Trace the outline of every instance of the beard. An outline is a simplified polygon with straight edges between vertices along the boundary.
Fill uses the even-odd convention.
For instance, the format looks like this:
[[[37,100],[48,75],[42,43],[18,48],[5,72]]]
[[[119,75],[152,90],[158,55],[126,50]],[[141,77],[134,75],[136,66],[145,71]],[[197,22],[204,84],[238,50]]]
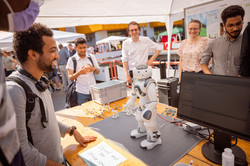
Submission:
[[[241,30],[233,31],[230,33],[228,32],[226,28],[225,27],[225,31],[231,38],[236,39],[237,39],[237,38],[240,34]],[[231,34],[235,32],[238,32],[238,34],[233,36],[233,35]]]
[[[40,57],[37,63],[38,68],[42,71],[46,72],[50,72],[55,70],[53,61],[57,59],[52,60],[49,64],[45,63],[45,61],[41,59],[43,58]]]
[[[86,52],[78,52],[78,55],[81,57],[85,57],[86,56]]]

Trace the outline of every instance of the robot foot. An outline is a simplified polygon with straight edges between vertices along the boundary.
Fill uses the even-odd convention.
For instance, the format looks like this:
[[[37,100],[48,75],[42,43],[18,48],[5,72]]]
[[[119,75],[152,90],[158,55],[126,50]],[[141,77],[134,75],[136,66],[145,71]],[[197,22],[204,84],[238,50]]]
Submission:
[[[153,142],[149,142],[148,140],[143,140],[140,145],[141,147],[141,148],[149,150],[153,148],[157,145],[161,144],[162,143],[161,138],[158,138],[157,141]]]
[[[131,131],[131,135],[129,135],[133,138],[139,138],[147,135],[147,134],[146,130],[145,132],[138,132],[138,129],[135,129]]]

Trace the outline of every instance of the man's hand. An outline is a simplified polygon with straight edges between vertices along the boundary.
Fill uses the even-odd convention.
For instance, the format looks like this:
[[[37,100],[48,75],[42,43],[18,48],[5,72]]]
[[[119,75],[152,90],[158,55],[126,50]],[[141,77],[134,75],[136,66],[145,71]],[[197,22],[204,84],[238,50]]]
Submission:
[[[81,74],[88,74],[89,72],[88,67],[82,66],[80,70],[78,71],[80,75]]]
[[[87,72],[94,72],[95,71],[95,67],[91,66],[93,65],[88,64],[88,67],[85,68],[89,71]]]
[[[129,74],[126,76],[127,83],[128,82],[130,84],[132,84],[132,79]]]
[[[213,73],[209,70],[208,65],[205,64],[201,64],[201,67],[205,75],[206,74],[211,74]]]
[[[73,134],[75,139],[82,147],[86,147],[86,143],[92,142],[96,140],[98,138],[94,136],[86,136],[82,137],[80,133],[76,130],[75,130]]]

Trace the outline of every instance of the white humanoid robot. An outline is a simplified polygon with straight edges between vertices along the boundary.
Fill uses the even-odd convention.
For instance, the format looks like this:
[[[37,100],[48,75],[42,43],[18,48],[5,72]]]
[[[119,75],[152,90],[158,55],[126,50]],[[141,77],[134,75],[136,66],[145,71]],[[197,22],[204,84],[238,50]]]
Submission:
[[[132,94],[125,106],[126,108],[130,108],[134,106],[137,95],[139,98],[138,108],[135,114],[136,119],[138,122],[138,128],[131,131],[131,137],[134,138],[139,138],[147,135],[147,139],[142,141],[141,143],[141,147],[148,150],[154,148],[156,145],[161,144],[160,132],[157,128],[157,120],[156,122],[157,112],[156,108],[157,102],[157,96],[156,85],[155,81],[151,78],[152,74],[152,69],[150,66],[144,65],[140,65],[134,68],[133,69],[133,77],[132,90]]]

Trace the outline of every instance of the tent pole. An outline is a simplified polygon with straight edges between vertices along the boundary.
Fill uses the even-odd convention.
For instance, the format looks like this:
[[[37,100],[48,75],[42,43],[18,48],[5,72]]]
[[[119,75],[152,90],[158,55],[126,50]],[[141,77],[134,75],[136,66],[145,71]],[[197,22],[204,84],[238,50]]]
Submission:
[[[165,23],[166,25],[167,30],[168,34],[168,46],[167,61],[168,61],[167,66],[167,77],[170,77],[170,66],[171,52],[170,47],[171,49],[171,40],[172,36],[173,22],[171,18],[171,15],[168,15],[167,22]]]

